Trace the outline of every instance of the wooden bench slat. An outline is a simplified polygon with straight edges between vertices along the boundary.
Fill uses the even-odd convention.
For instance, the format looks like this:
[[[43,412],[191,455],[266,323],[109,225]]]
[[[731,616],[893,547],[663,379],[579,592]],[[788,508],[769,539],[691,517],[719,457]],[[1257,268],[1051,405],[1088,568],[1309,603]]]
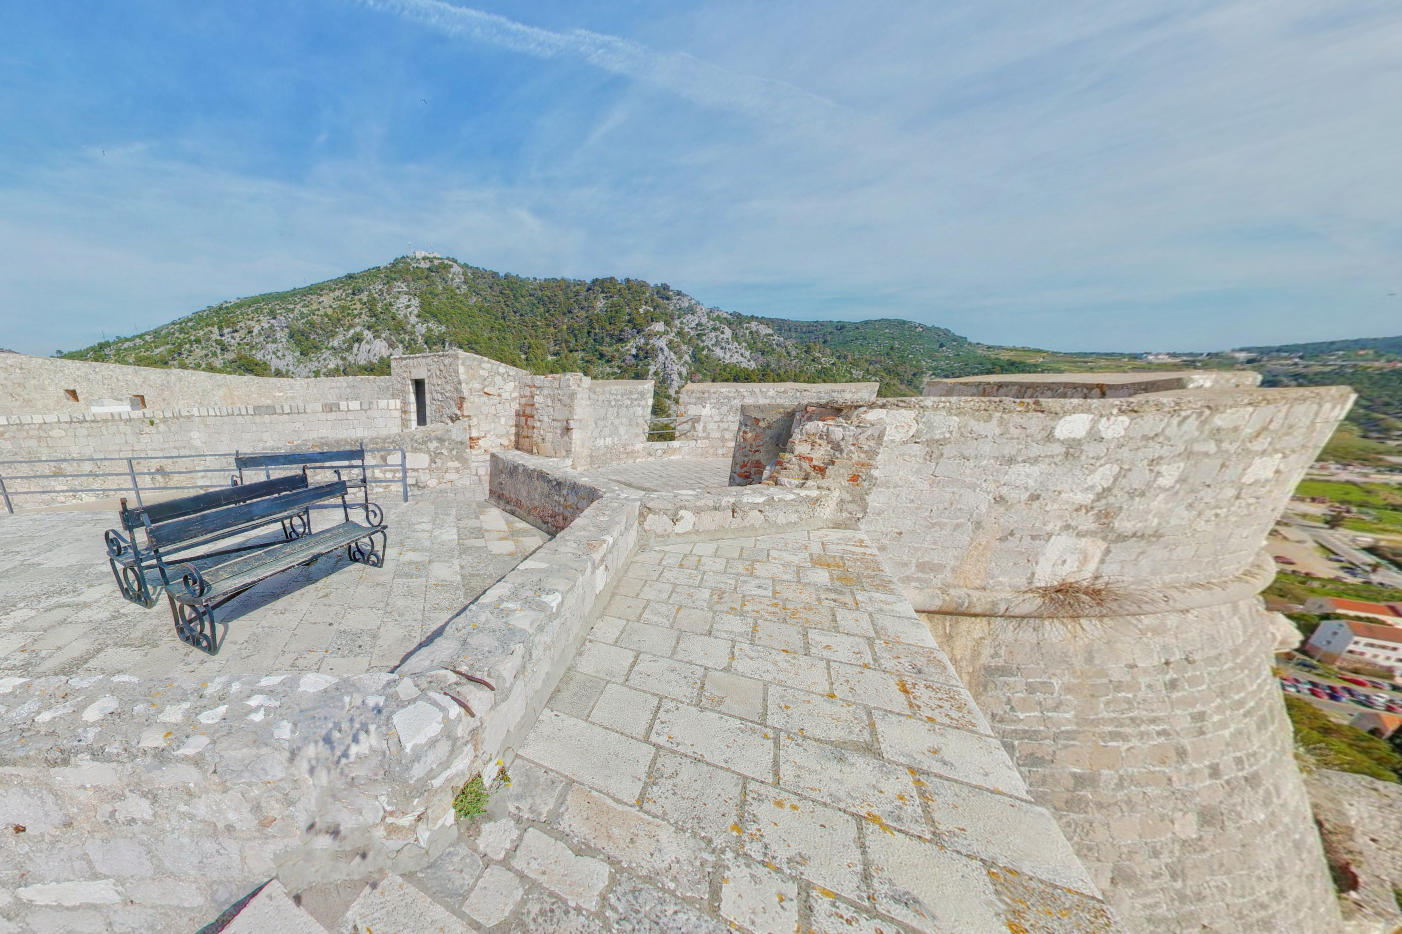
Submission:
[[[150,530],[152,541],[157,547],[168,548],[216,533],[234,534],[242,529],[274,521],[279,515],[298,511],[302,508],[323,499],[342,496],[348,491],[346,481],[336,481],[296,491],[210,511],[154,526]]]
[[[166,522],[229,505],[233,505],[264,497],[306,488],[308,484],[305,475],[298,474],[239,485],[169,500],[123,511],[122,524],[129,531],[143,527],[143,515],[149,518],[153,525]]]
[[[296,539],[245,555],[202,572],[210,589],[196,601],[192,601],[187,595],[176,593],[176,599],[181,603],[198,602],[219,602],[225,595],[241,591],[262,580],[365,537],[376,529],[353,522],[343,522],[331,528],[308,534]]]
[[[321,452],[293,452],[285,453],[237,455],[235,459],[236,468],[240,470],[256,468],[306,465],[326,463],[363,462],[365,450],[358,448],[337,451]]]

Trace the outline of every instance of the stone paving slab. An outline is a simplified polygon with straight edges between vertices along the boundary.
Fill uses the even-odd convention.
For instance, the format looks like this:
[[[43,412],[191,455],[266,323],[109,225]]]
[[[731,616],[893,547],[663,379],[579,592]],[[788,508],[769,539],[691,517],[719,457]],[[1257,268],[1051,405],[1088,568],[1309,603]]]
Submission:
[[[607,480],[637,489],[651,492],[698,491],[722,488],[729,486],[731,458],[673,458],[644,461],[582,471],[583,476],[587,479]]]
[[[220,654],[211,658],[177,640],[165,599],[149,610],[121,599],[107,562],[102,533],[116,524],[116,514],[81,511],[16,514],[0,521],[0,677],[101,674],[214,676],[227,672],[317,671],[339,677],[389,669],[449,618],[546,541],[547,535],[468,493],[444,488],[415,495],[409,503],[385,502],[389,549],[383,568],[369,568],[333,554],[264,582],[215,612],[230,624]]]
[[[601,618],[512,763],[480,823],[465,825],[472,890],[440,900],[455,916],[490,934],[524,931],[795,934],[1107,934],[1113,926],[1096,890],[1049,815],[1030,801],[1022,780],[939,650],[859,533],[827,531],[652,548],[635,555]],[[736,599],[734,587],[706,584],[706,573],[745,576],[759,572],[787,586]]]

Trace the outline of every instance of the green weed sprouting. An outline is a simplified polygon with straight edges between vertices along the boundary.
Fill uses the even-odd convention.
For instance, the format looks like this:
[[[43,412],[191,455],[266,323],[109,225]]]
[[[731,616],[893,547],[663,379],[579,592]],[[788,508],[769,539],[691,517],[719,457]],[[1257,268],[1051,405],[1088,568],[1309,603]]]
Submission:
[[[479,774],[463,785],[453,800],[454,811],[459,819],[469,820],[474,819],[485,812],[489,794],[481,777]]]

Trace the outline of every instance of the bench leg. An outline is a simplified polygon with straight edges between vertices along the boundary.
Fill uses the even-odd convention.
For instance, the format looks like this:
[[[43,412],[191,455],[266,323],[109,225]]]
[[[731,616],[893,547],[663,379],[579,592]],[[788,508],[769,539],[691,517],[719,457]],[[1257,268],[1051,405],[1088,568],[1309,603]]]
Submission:
[[[368,535],[347,545],[347,556],[351,561],[361,563],[371,567],[382,567],[387,547],[387,535],[383,528],[372,532]],[[375,540],[377,534],[380,538],[380,542],[377,547]]]
[[[149,609],[155,605],[159,595],[151,593],[141,568],[132,566],[119,566],[115,560],[109,558],[109,563],[123,597],[131,602]]]
[[[188,644],[212,656],[218,653],[219,643],[212,607],[181,604],[168,594],[168,600],[170,604],[178,637]]]

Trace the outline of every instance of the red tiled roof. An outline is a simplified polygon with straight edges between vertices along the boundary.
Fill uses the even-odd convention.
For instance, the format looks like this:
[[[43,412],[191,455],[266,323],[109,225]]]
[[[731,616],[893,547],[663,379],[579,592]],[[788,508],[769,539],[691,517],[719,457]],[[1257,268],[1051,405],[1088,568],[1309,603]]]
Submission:
[[[1337,621],[1344,624],[1357,637],[1366,638],[1389,643],[1402,644],[1402,628],[1379,623],[1370,623],[1352,620],[1342,619]]]
[[[1390,616],[1402,618],[1402,612],[1399,613],[1397,604],[1383,604],[1336,598],[1330,598],[1330,604],[1335,611],[1361,613],[1383,616]]]

